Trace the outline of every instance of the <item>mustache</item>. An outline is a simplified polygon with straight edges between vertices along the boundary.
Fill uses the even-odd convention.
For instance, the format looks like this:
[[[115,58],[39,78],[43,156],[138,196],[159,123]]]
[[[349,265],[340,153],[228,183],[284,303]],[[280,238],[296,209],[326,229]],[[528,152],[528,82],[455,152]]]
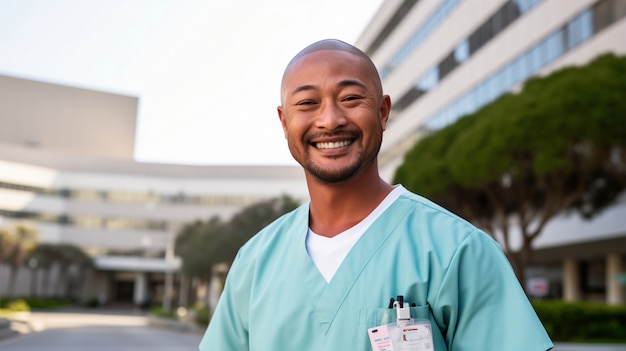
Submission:
[[[331,132],[318,132],[306,135],[304,141],[308,143],[315,139],[326,138],[342,138],[355,139],[361,136],[360,132],[352,130],[341,130],[343,131]]]

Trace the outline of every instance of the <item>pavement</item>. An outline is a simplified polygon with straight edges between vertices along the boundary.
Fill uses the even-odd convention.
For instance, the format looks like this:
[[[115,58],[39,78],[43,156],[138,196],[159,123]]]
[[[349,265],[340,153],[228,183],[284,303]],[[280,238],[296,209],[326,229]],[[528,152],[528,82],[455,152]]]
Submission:
[[[555,343],[555,347],[551,351],[626,351],[626,344],[591,344],[569,343]]]
[[[0,318],[0,341],[15,335],[16,333],[11,327],[11,321],[7,319],[3,318]]]
[[[22,316],[17,320],[10,321],[6,319],[0,318],[0,341],[15,336],[43,330],[42,326],[35,321],[31,321]],[[571,343],[555,343],[555,347],[551,351],[626,351],[626,344],[593,344]],[[176,321],[147,315],[147,323],[154,327],[163,328],[183,332],[187,332],[202,333],[203,329],[196,326],[195,324]]]

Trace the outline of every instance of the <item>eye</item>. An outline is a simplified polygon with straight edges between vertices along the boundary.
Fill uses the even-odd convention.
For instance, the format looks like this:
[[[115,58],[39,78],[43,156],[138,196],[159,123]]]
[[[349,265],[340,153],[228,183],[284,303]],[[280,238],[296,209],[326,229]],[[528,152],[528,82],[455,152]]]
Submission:
[[[303,110],[307,110],[315,108],[319,105],[319,101],[316,99],[301,99],[303,100],[298,100],[294,103],[294,107]]]
[[[340,101],[347,102],[353,101],[357,100],[360,100],[362,97],[358,95],[349,95],[345,97]]]

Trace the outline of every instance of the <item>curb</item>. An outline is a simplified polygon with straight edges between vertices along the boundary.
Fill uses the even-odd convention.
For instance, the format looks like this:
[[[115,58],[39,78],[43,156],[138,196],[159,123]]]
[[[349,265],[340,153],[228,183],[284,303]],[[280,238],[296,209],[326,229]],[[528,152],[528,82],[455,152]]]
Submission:
[[[183,332],[201,333],[202,329],[194,323],[190,323],[172,319],[159,317],[152,315],[147,315],[148,325],[159,328],[163,328],[176,331]]]
[[[12,329],[11,328],[11,321],[7,319],[3,318],[0,318],[0,341],[4,340],[17,334],[19,334],[17,332]]]

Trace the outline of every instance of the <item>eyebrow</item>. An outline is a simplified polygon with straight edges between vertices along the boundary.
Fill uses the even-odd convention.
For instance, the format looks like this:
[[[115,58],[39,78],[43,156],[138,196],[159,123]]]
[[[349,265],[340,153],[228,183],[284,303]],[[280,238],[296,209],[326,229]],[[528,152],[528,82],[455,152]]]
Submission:
[[[340,88],[341,87],[356,86],[360,87],[364,89],[367,89],[367,86],[363,83],[357,80],[344,80],[339,83]]]
[[[341,87],[357,86],[364,89],[367,89],[367,86],[363,83],[357,80],[344,80],[339,82],[338,86]],[[292,96],[302,91],[315,90],[316,88],[315,86],[311,85],[302,85],[293,90],[290,95]]]

